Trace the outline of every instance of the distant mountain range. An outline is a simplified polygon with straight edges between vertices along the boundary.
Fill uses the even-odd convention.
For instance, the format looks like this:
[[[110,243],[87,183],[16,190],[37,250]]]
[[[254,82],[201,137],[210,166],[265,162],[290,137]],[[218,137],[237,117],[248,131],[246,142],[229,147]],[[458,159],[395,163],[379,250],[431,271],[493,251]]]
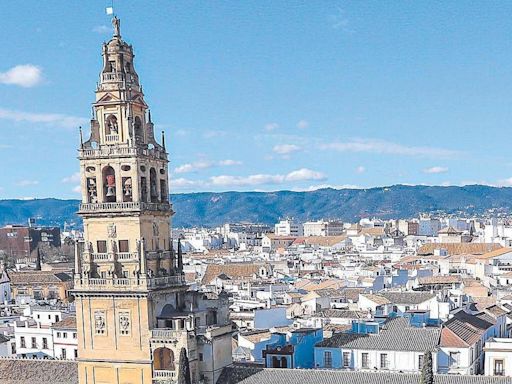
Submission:
[[[305,192],[282,191],[274,192],[210,192],[175,194],[170,196],[176,213],[173,219],[173,227],[190,226],[199,226],[212,227],[223,223],[246,221],[273,224],[281,217],[293,217],[301,221],[325,218],[338,218],[352,222],[363,217],[376,217],[385,219],[417,217],[421,213],[442,213],[468,215],[480,215],[492,212],[512,213],[512,188],[501,188],[478,185],[440,187],[442,186],[415,186],[393,185],[395,186],[365,189],[323,189]],[[78,227],[82,222],[75,213],[79,205],[79,200],[37,199],[35,200],[0,200],[0,225],[15,223],[26,223],[29,217],[35,217],[40,225],[61,225],[65,222]]]

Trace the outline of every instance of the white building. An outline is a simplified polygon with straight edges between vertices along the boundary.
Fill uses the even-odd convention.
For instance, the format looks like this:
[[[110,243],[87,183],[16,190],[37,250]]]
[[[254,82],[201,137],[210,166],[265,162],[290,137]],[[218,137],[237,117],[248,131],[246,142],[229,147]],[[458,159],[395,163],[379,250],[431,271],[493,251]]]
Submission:
[[[303,235],[303,228],[301,224],[291,219],[284,220],[280,220],[279,223],[275,224],[274,233],[278,236],[292,236],[297,237]]]
[[[334,220],[331,221],[320,220],[314,221],[305,222],[303,226],[303,233],[305,237],[314,236],[339,236],[343,233],[344,229],[343,222]]]
[[[512,338],[492,338],[485,343],[484,352],[485,350],[485,376],[512,376]]]
[[[59,322],[52,325],[54,357],[60,359],[75,360],[78,356],[78,345],[76,321],[76,317],[70,316]]]

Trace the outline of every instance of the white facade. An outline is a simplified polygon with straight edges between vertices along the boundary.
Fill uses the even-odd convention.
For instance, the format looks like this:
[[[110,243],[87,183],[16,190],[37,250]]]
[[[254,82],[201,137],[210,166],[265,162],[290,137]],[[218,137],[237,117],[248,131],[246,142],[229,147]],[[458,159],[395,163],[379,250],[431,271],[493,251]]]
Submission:
[[[303,230],[302,225],[295,221],[288,219],[279,221],[276,225],[274,229],[275,235],[280,236],[293,236],[297,237],[303,235]]]
[[[512,339],[508,338],[493,338],[486,342],[484,350],[485,352],[485,376],[512,376]]]
[[[62,359],[75,360],[78,356],[78,348],[77,329],[66,329],[54,328],[52,331],[54,356],[55,358]]]

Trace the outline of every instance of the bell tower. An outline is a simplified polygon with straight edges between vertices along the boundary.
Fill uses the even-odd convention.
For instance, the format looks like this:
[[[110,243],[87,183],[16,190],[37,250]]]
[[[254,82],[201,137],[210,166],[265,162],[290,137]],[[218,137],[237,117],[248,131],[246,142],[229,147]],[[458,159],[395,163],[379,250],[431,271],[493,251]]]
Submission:
[[[76,245],[75,256],[74,295],[76,299],[79,384],[163,384],[176,383],[182,362],[188,362],[191,383],[215,383],[226,365],[231,364],[231,329],[227,295],[193,291],[185,284],[181,246],[179,242],[177,256],[173,250],[170,219],[173,213],[168,196],[168,159],[163,134],[160,144],[155,140],[152,120],[134,65],[133,47],[122,40],[119,19],[113,17],[113,38],[102,47],[103,64],[93,106],[90,137],[84,142],[81,132],[79,152],[82,201],[78,213],[83,218],[84,240]]]
[[[97,86],[92,118],[90,138],[84,142],[81,135],[79,153],[82,201],[79,212],[84,224],[84,241],[77,246],[75,266],[75,290],[79,343],[79,371],[81,384],[118,383],[151,383],[153,374],[151,340],[153,328],[157,328],[156,316],[165,304],[170,303],[176,308],[181,308],[187,287],[184,283],[182,266],[172,249],[170,218],[173,213],[168,197],[168,160],[163,135],[160,144],[155,140],[152,121],[134,65],[133,47],[121,39],[120,22],[115,16],[113,20],[114,32],[112,39],[102,47],[103,66]]]

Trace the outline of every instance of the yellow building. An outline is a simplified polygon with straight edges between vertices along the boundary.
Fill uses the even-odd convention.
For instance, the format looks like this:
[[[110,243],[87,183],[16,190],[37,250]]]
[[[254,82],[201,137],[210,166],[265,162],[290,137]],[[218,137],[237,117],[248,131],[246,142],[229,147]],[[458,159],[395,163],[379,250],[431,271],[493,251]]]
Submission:
[[[228,321],[227,297],[189,291],[184,279],[181,251],[176,258],[172,248],[170,219],[173,212],[168,199],[168,159],[163,136],[160,144],[155,140],[151,118],[133,62],[134,56],[132,46],[121,40],[120,21],[114,17],[114,37],[102,46],[103,66],[96,92],[90,137],[86,142],[81,139],[79,152],[82,199],[79,212],[84,222],[84,241],[76,248],[75,287],[73,293],[76,299],[77,314],[79,377],[80,384],[99,384],[172,383],[177,381],[180,355],[184,349],[188,357],[192,382],[214,383],[225,366],[231,364],[231,327]]]

